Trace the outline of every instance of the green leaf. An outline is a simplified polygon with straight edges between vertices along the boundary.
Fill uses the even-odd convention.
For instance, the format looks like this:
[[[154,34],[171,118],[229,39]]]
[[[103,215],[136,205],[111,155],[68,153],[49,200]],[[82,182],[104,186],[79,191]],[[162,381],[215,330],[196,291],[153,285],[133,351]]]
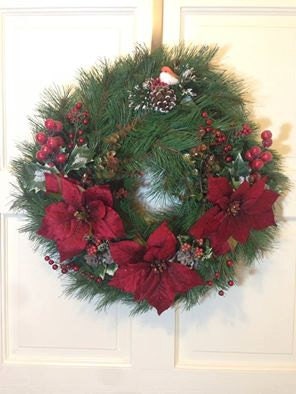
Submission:
[[[71,171],[78,170],[84,167],[86,167],[86,164],[92,161],[93,159],[94,152],[86,145],[80,147],[76,146],[75,146],[69,157],[66,165],[64,169],[65,173],[67,173]]]
[[[234,162],[233,161],[232,174],[235,177],[233,178],[246,177],[248,174],[249,176],[249,168],[248,164],[244,161],[240,153],[239,152]]]

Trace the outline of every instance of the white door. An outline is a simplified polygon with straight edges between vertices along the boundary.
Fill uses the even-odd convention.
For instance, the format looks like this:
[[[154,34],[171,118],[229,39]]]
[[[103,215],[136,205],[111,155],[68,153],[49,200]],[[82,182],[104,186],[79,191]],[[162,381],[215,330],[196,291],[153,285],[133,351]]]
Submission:
[[[114,306],[105,313],[95,313],[93,305],[64,297],[62,284],[44,262],[41,255],[33,252],[32,243],[16,231],[23,219],[10,212],[7,204],[9,177],[8,173],[9,161],[17,154],[15,143],[29,137],[28,115],[32,114],[42,91],[54,82],[58,84],[71,83],[80,67],[88,67],[101,57],[113,58],[131,51],[136,42],[145,42],[149,47],[152,37],[152,7],[162,2],[147,0],[0,0],[1,22],[2,115],[1,122],[0,161],[1,267],[1,305],[0,394],[166,394],[292,394],[296,393],[295,288],[295,194],[291,193],[285,202],[285,222],[279,247],[264,262],[242,276],[242,285],[228,292],[226,297],[213,296],[189,313],[170,310],[159,317],[153,312],[131,319],[125,306]],[[246,79],[254,102],[254,115],[264,128],[271,128],[276,137],[276,147],[285,155],[289,175],[295,179],[296,162],[294,141],[296,120],[296,1],[166,0],[164,4],[164,42],[170,44],[181,41],[200,43],[218,43],[221,47],[221,61]]]

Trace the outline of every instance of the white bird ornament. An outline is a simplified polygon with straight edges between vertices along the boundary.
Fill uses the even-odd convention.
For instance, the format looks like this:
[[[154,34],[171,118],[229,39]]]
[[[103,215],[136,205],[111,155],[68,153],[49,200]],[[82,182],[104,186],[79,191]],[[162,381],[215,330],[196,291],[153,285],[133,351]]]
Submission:
[[[159,76],[160,82],[165,83],[169,85],[175,85],[179,83],[179,78],[170,67],[166,66],[163,66],[161,69],[160,75]]]

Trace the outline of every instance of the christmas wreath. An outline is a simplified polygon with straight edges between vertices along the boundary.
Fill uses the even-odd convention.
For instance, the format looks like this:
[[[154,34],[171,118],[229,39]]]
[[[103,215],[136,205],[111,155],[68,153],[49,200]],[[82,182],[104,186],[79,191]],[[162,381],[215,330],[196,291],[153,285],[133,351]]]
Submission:
[[[142,312],[154,307],[159,314],[176,303],[189,307],[195,305],[206,292],[214,288],[222,296],[227,289],[235,284],[235,269],[238,262],[249,264],[270,248],[276,229],[274,210],[278,197],[288,188],[288,181],[281,171],[279,154],[271,149],[273,135],[269,130],[259,131],[258,126],[251,121],[244,101],[244,87],[233,76],[210,63],[218,48],[178,46],[172,49],[161,48],[150,53],[146,48],[137,48],[134,54],[120,58],[111,64],[103,62],[89,71],[81,71],[77,85],[73,88],[54,89],[46,91],[35,117],[31,119],[34,141],[21,144],[21,157],[12,163],[17,182],[17,190],[13,206],[25,214],[27,219],[23,228],[44,252],[44,260],[66,277],[67,291],[83,298],[96,298],[98,309],[119,301],[132,305],[132,312]]]

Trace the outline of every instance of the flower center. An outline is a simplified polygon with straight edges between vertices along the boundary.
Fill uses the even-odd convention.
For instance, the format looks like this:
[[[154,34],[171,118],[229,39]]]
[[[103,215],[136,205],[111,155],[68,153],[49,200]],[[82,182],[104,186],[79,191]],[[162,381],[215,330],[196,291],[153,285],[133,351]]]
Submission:
[[[227,209],[227,213],[232,216],[237,216],[240,210],[240,205],[242,204],[238,201],[234,201],[230,203],[228,208]]]
[[[87,219],[87,212],[85,211],[76,211],[74,214],[74,216],[77,220],[82,221],[86,221]]]
[[[166,270],[167,268],[167,262],[163,260],[161,261],[156,260],[152,262],[151,265],[153,272],[158,273],[160,273]]]

